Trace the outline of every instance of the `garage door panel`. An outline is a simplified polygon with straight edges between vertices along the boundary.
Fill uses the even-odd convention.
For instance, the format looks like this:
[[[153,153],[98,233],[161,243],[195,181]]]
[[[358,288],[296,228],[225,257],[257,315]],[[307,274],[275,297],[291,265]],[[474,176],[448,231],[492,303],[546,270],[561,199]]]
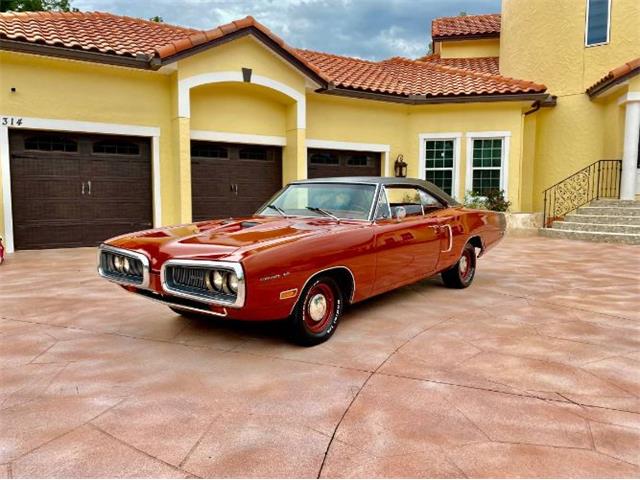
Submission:
[[[151,226],[152,208],[150,141],[134,137],[120,137],[20,130],[10,130],[13,217],[16,249],[51,248],[95,245],[113,236]],[[53,151],[57,148],[69,151]]]
[[[308,149],[307,155],[308,167],[308,178],[314,178],[356,176],[381,176],[381,153],[377,152],[350,151],[346,150],[317,149]]]
[[[200,155],[218,155],[214,158],[207,158],[199,156],[192,156],[192,209],[194,221],[201,220],[252,215],[265,201],[281,188],[282,182],[281,147],[237,145],[209,142],[192,142],[192,151]]]

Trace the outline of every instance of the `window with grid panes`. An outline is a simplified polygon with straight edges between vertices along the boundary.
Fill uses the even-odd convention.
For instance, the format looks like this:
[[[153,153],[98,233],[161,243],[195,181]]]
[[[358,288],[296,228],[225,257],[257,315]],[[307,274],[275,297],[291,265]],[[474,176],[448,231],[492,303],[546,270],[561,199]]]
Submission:
[[[503,139],[474,139],[473,144],[472,171],[472,191],[480,195],[485,195],[492,190],[501,190],[501,184],[502,160]]]
[[[425,179],[434,184],[450,195],[453,195],[453,168],[454,140],[427,140],[425,143]]]

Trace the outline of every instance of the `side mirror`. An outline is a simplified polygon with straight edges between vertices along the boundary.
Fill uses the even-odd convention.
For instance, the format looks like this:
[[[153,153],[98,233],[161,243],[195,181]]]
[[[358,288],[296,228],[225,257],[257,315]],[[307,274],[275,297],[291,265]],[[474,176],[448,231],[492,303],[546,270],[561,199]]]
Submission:
[[[402,220],[406,217],[407,213],[405,208],[401,206],[399,206],[395,208],[395,218],[397,221],[401,221]]]

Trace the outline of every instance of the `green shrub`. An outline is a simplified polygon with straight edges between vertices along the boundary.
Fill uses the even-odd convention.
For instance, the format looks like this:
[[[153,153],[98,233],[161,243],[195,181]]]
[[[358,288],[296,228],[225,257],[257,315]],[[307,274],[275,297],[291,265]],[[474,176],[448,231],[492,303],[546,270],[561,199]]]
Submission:
[[[483,209],[501,212],[506,212],[509,208],[512,202],[506,200],[504,190],[491,190],[485,195],[481,195],[477,192],[469,191],[466,192],[464,200],[464,205],[469,208],[479,209]]]

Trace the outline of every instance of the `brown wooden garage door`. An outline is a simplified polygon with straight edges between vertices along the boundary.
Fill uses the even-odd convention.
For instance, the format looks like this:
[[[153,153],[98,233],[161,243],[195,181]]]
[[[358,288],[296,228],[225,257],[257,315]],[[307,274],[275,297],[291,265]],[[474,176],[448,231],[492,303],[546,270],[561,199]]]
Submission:
[[[12,203],[15,245],[17,249],[53,248],[97,245],[104,240],[119,234],[152,227],[152,205],[150,145],[148,139],[133,137],[120,137],[19,130],[10,132],[10,148]]]
[[[314,178],[333,177],[356,176],[381,176],[381,154],[378,152],[368,152],[322,149],[308,149],[308,178]]]
[[[280,147],[192,141],[191,146],[192,168],[192,214],[194,221],[228,217],[249,216],[282,187],[282,151]]]

